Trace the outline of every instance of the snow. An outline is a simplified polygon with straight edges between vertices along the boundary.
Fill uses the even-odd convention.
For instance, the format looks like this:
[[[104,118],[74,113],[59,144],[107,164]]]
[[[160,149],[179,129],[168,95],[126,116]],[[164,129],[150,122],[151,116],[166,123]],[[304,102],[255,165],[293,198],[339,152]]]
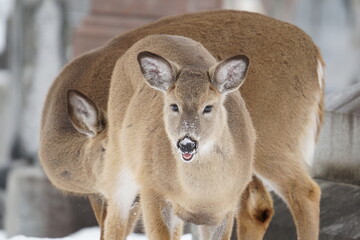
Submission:
[[[186,137],[184,139],[180,141],[181,146],[182,145],[193,144],[194,143],[190,138]]]
[[[91,227],[93,228],[89,228],[83,229],[75,233],[63,238],[39,238],[20,236],[16,236],[9,239],[10,240],[54,240],[58,239],[67,240],[99,240],[100,238],[100,232],[98,227]],[[129,240],[147,240],[147,239],[144,235],[138,234],[132,234],[126,239]],[[183,240],[190,240],[192,239],[191,234],[186,234],[180,239]],[[0,231],[0,240],[4,240],[7,239],[3,231]]]

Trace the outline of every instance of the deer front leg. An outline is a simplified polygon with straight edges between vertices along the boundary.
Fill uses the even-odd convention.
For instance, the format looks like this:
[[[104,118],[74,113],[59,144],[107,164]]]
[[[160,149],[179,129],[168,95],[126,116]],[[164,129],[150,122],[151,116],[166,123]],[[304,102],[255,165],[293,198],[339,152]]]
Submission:
[[[232,211],[231,213],[227,214],[223,221],[218,225],[213,226],[199,225],[198,228],[199,232],[199,236],[201,240],[228,240],[231,238],[232,228],[233,228],[234,214]]]
[[[107,206],[106,205],[106,201],[101,197],[97,195],[91,194],[93,195],[89,195],[89,197],[90,203],[97,221],[101,231],[100,239],[103,240],[104,238],[104,227],[106,215],[106,210]]]
[[[184,222],[180,221],[173,227],[172,235],[171,239],[174,240],[180,240],[182,235],[183,235]]]
[[[106,217],[105,226],[105,230],[102,229],[101,234],[101,239],[125,240],[128,235],[132,233],[138,219],[140,215],[141,211],[139,202],[134,202],[134,204],[130,210],[127,218],[122,216],[116,204],[109,203],[107,210],[108,213]]]
[[[105,223],[104,235],[106,240],[124,240],[126,239],[126,235],[127,221],[126,223],[127,216],[125,217],[119,210],[119,208],[115,202],[109,201],[108,203],[107,214],[106,218]]]
[[[165,200],[155,193],[149,190],[143,190],[141,193],[141,204],[142,208],[144,225],[146,234],[149,240],[179,240],[182,234],[183,222],[178,217],[174,215],[172,208],[170,204],[165,202]]]
[[[136,200],[137,194],[138,196],[139,187],[135,181],[133,176],[131,172],[125,167],[119,172],[112,191],[107,191],[111,193],[107,195],[107,215],[105,221],[105,225],[104,234],[106,240],[125,240],[130,231],[132,231],[134,223],[137,219],[139,212],[139,208],[138,203]]]
[[[139,195],[134,201],[132,207],[131,207],[127,222],[126,231],[126,236],[127,236],[132,233],[140,216],[141,212],[141,208]]]
[[[172,240],[180,240],[183,233],[183,221],[174,214],[174,210],[171,205],[170,203],[166,203],[162,208],[161,210],[162,216],[168,229],[170,233],[171,237]]]
[[[264,186],[261,180],[254,176],[253,178],[242,195],[241,197],[240,206],[236,217],[237,221],[237,235],[239,240],[262,240],[271,220],[274,213],[273,207],[273,203],[272,199],[270,195]]]
[[[96,218],[101,230],[100,240],[104,240],[104,232],[107,207],[106,201],[98,196],[94,195],[90,195],[89,197],[91,205],[93,209]],[[134,202],[130,210],[129,216],[127,222],[125,234],[125,236],[127,236],[133,232],[134,227],[135,227],[141,213],[141,209],[139,201],[139,198],[137,197]]]

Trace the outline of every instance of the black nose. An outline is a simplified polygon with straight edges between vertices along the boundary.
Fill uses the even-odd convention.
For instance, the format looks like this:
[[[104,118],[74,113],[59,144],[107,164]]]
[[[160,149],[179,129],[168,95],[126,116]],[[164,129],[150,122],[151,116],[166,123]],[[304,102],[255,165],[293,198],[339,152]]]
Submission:
[[[179,140],[177,144],[177,146],[181,152],[186,153],[190,153],[194,152],[197,148],[197,141],[192,139],[191,137],[187,136],[185,136],[185,137]]]

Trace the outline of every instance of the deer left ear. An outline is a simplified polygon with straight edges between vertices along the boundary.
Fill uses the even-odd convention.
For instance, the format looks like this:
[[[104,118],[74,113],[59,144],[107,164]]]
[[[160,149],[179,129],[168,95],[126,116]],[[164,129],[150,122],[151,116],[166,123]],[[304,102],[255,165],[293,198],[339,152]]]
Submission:
[[[218,63],[210,69],[210,74],[212,83],[214,84],[221,93],[228,93],[236,90],[240,88],[244,81],[246,77],[249,64],[249,58],[244,55],[238,55],[225,60]]]

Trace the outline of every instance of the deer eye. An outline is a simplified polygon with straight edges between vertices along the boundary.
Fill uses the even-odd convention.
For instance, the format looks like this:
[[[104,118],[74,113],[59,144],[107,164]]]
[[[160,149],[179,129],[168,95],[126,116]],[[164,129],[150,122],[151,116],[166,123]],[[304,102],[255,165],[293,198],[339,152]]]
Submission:
[[[212,111],[213,107],[214,106],[208,105],[204,108],[203,113],[210,113]]]
[[[179,109],[177,105],[175,104],[171,104],[170,106],[172,110],[172,111],[177,112],[179,112]]]

